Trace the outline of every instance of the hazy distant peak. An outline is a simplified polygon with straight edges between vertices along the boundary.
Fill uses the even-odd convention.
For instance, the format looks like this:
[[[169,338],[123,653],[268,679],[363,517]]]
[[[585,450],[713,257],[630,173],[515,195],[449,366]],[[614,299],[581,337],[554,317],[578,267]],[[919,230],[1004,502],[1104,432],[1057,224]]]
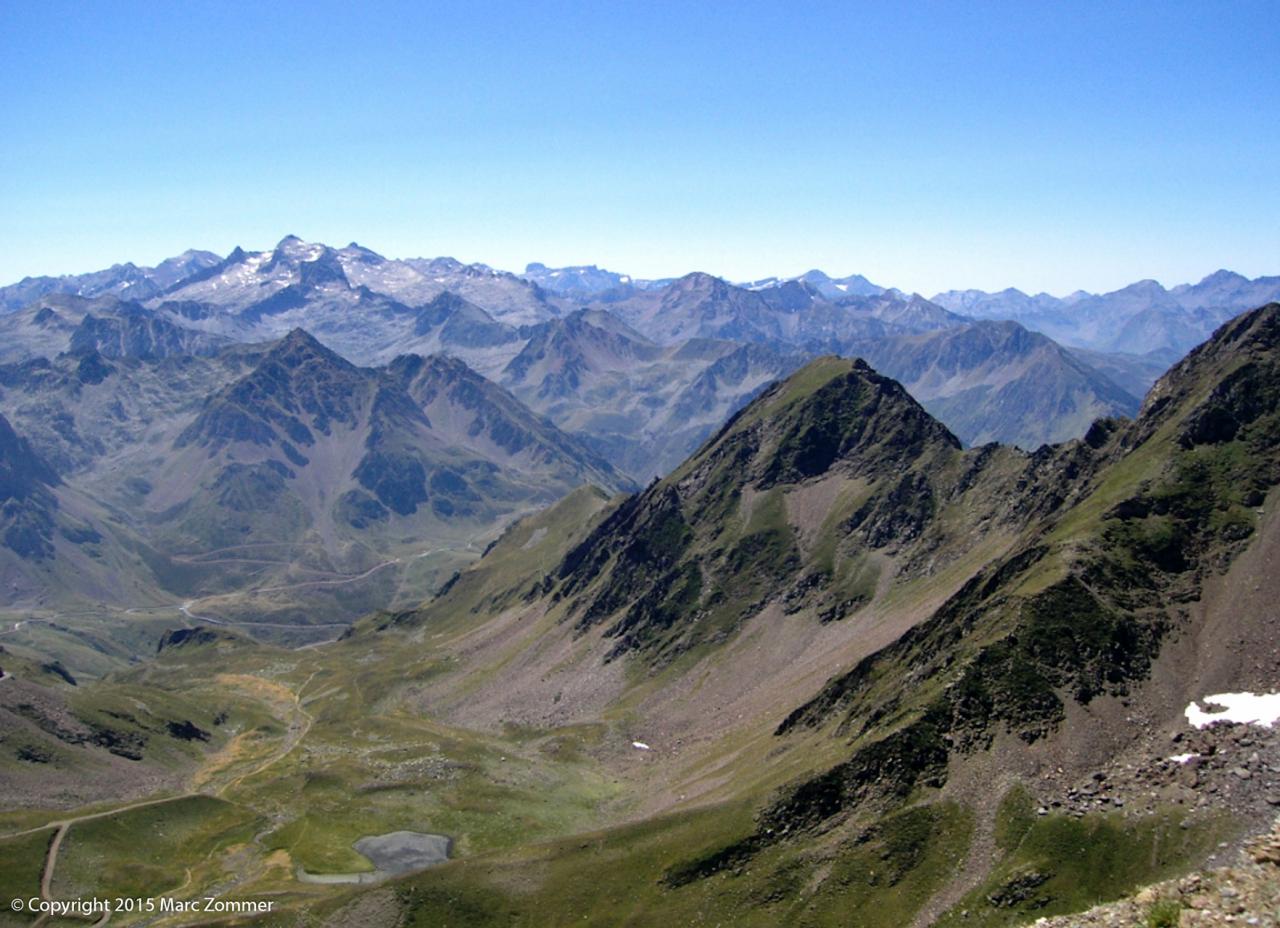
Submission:
[[[693,271],[675,280],[671,285],[671,290],[681,290],[687,292],[695,289],[706,288],[714,288],[718,290],[726,290],[730,285],[724,279],[702,271]]]
[[[1114,292],[1120,293],[1143,294],[1153,294],[1166,292],[1164,287],[1157,281],[1153,279],[1147,278],[1135,282]]]
[[[587,297],[629,287],[634,283],[630,276],[603,269],[594,264],[552,268],[541,262],[530,262],[519,276],[538,287],[556,294],[575,297]]]
[[[820,269],[815,268],[793,277],[784,278],[768,277],[737,284],[746,289],[758,291],[781,288],[797,282],[811,286],[824,298],[830,300],[838,300],[846,297],[878,295],[886,291],[860,274],[851,274],[845,277],[835,278]]]
[[[342,257],[365,264],[374,265],[386,263],[387,259],[376,252],[353,241],[336,253]]]
[[[436,311],[447,311],[451,312],[475,307],[472,303],[451,290],[443,290],[424,307]]]
[[[1209,284],[1234,283],[1247,283],[1249,279],[1238,273],[1225,269],[1219,269],[1203,278],[1199,283],[1201,286]]]
[[[295,262],[312,261],[332,251],[328,246],[318,243],[308,243],[294,235],[287,235],[276,245],[272,252],[272,263],[285,259]]]

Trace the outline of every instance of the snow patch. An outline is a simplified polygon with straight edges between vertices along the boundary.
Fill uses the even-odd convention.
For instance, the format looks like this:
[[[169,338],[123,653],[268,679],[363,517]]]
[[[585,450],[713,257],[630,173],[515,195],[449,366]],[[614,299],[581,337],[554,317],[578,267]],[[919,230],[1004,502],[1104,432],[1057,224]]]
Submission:
[[[1184,764],[1200,756],[1198,753],[1184,753],[1170,756],[1167,760],[1180,764]]]
[[[646,751],[651,750],[650,745],[643,742],[637,741],[633,741],[632,744],[633,748]]]
[[[1196,728],[1204,728],[1216,722],[1244,723],[1272,726],[1280,719],[1280,693],[1260,694],[1243,692],[1209,695],[1199,701],[1208,707],[1222,707],[1221,711],[1205,711],[1194,701],[1187,706],[1185,714],[1189,724]]]

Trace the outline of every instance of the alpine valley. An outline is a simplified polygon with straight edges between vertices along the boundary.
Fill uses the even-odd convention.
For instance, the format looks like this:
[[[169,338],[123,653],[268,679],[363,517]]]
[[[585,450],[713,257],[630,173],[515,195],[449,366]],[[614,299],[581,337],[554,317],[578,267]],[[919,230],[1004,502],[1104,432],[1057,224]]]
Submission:
[[[733,283],[702,273],[652,281],[591,267],[528,266],[522,275],[446,258],[397,260],[287,237],[269,252],[188,252],[157,265],[25,280],[0,290],[0,882],[11,899],[168,898],[168,908],[119,907],[96,924],[451,925],[1008,926],[1080,911],[1225,860],[1269,826],[1280,797],[1280,741],[1261,695],[1240,714],[1220,694],[1275,694],[1280,663],[1280,277],[1249,280],[1226,271],[1168,290],[1149,280],[1108,294],[951,291],[929,298],[825,273]],[[33,913],[3,911],[0,925],[46,924]]]

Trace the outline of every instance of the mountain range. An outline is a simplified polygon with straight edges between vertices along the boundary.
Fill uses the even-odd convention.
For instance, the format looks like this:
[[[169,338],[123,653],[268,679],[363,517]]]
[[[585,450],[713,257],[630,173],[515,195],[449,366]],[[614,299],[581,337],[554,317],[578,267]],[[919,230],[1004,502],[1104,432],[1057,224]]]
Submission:
[[[168,259],[153,267],[139,267],[131,263],[118,264],[104,270],[78,275],[27,277],[17,283],[0,288],[0,311],[11,311],[22,308],[37,298],[56,295],[69,295],[85,297],[113,296],[124,299],[143,300],[161,293],[178,282],[207,270],[222,261],[217,255],[207,251],[189,250],[178,256]]]
[[[590,267],[553,269],[534,264],[522,276],[448,258],[391,260],[355,244],[334,248],[288,236],[267,252],[188,252],[149,269],[125,264],[88,275],[25,279],[0,294],[0,414],[56,481],[8,506],[4,607],[41,618],[46,633],[66,611],[86,606],[111,612],[119,634],[128,610],[190,609],[270,635],[329,635],[372,607],[412,603],[477,554],[512,519],[585,483],[616,491],[666,475],[753,398],[823,354],[860,357],[895,379],[967,447],[999,442],[1031,449],[1083,435],[1095,419],[1135,415],[1141,395],[1196,331],[1275,289],[1276,279],[1249,280],[1224,272],[1167,292],[1148,282],[1111,295],[1016,299],[1016,292],[944,294],[933,300],[877,286],[857,275],[833,279],[819,271],[737,285],[703,273],[651,282]],[[1169,337],[1154,349],[1121,335],[1149,330]]]
[[[900,378],[967,443],[998,440],[1028,447],[1073,436],[1097,413],[1132,415],[1142,392],[1181,351],[1169,344],[1153,347],[1105,329],[1118,296],[1090,297],[1088,315],[1076,320],[1063,308],[1052,318],[971,292],[928,299],[877,286],[857,275],[834,279],[816,270],[786,281],[771,278],[739,286],[698,272],[668,281],[644,281],[590,267],[552,269],[533,264],[520,276],[446,258],[390,260],[357,245],[333,248],[288,236],[269,252],[235,251],[219,261],[206,252],[189,252],[149,270],[127,265],[76,277],[29,279],[0,291],[0,305],[14,310],[0,316],[0,361],[17,362],[93,346],[105,356],[208,355],[228,345],[270,342],[300,327],[355,364],[384,365],[400,354],[448,354],[519,394],[532,408],[603,452],[638,481],[665,472],[752,394],[734,387],[694,411],[687,408],[692,396],[710,397],[705,383],[723,379],[707,367],[741,346],[754,345],[752,372],[736,379],[757,387],[823,352],[874,357],[887,374]],[[591,327],[665,348],[671,356],[658,376],[650,351],[594,361],[595,374],[608,373],[607,397],[591,392],[591,378],[531,391],[526,384],[529,351],[545,351],[545,327],[586,309]],[[1275,287],[1270,278],[1247,284],[1218,275],[1195,287],[1177,288],[1179,304],[1124,299],[1126,332],[1165,324],[1182,350],[1212,322],[1242,310]],[[1005,338],[1002,353],[965,355],[964,346],[990,344],[979,323],[1002,314],[1067,346],[1066,353],[1040,350],[1035,339]],[[911,372],[923,363],[913,352],[951,351],[946,383],[919,384]],[[673,402],[700,424],[673,438],[668,418]],[[998,406],[952,403],[946,398],[978,395],[992,387],[1003,390]],[[546,363],[578,367],[591,345],[569,346],[562,336],[557,341],[566,358]],[[977,326],[973,337],[950,344],[945,331]],[[602,435],[576,423],[607,418],[614,424]],[[1025,371],[1048,364],[1037,383]],[[932,332],[939,348],[922,346]],[[1031,300],[1043,309],[1049,297]]]
[[[965,318],[1017,322],[1070,348],[1126,355],[1149,356],[1166,366],[1204,339],[1224,321],[1246,309],[1280,298],[1280,275],[1250,279],[1232,271],[1218,270],[1196,283],[1179,284],[1167,289],[1154,280],[1141,280],[1113,292],[1095,293],[1078,290],[1059,298],[1043,292],[1032,296],[1012,287],[994,293],[974,289],[941,291],[927,301]],[[522,276],[549,291],[583,300],[597,299],[620,300],[630,293],[660,289],[673,283],[673,279],[654,281],[639,280],[592,266],[554,269],[531,263]],[[739,288],[765,293],[802,286],[824,299],[837,303],[848,297],[888,296],[910,300],[910,296],[895,288],[880,287],[858,273],[835,279],[818,269],[790,278],[768,277],[736,284]]]
[[[429,591],[439,572],[517,514],[549,503],[583,483],[620,490],[632,484],[601,457],[453,358],[406,355],[381,368],[358,368],[298,329],[274,344],[229,347],[212,355],[107,357],[96,346],[0,368],[14,473],[32,474],[8,523],[0,558],[6,567],[6,607],[46,613],[89,604],[103,610],[156,609],[187,599],[229,620],[286,628],[343,622],[404,595],[410,602]],[[113,584],[79,564],[84,556],[101,560],[106,535],[122,536],[108,562]]]
[[[1280,297],[1280,277],[1262,277],[1252,280],[1231,271],[1218,270],[1195,284],[1181,284],[1167,290],[1154,280],[1139,281],[1121,289],[1100,295],[1078,291],[1060,299],[1042,293],[1032,297],[1013,288],[993,293],[971,290],[942,292],[933,297],[933,302],[971,318],[1015,320],[1070,347],[1138,355],[1152,355],[1170,363],[1207,337],[1219,325],[1247,307],[1259,306]]]
[[[1274,698],[1280,453],[1280,303],[1234,317],[1158,379],[1133,418],[1097,418],[1078,438],[1029,451],[992,442],[968,447],[901,384],[862,359],[823,354],[763,388],[667,474],[630,493],[580,487],[513,522],[423,602],[368,614],[335,643],[289,650],[184,616],[152,639],[155,653],[101,677],[31,654],[31,640],[7,632],[0,658],[0,778],[14,810],[0,852],[14,894],[128,892],[143,878],[190,898],[274,899],[277,920],[318,924],[678,924],[932,926],[1030,924],[1171,879],[1229,852],[1273,820],[1280,733],[1233,718],[1239,692]],[[274,344],[180,363],[238,367],[189,417],[165,454],[192,455],[191,486],[262,461],[261,473],[231,489],[236,498],[322,470],[345,475],[326,496],[357,489],[395,516],[430,511],[435,491],[404,458],[412,441],[424,473],[450,467],[469,481],[463,445],[441,466],[423,420],[442,430],[467,391],[442,406],[464,365],[415,357],[360,369],[297,331]],[[32,440],[0,427],[0,462],[21,500],[58,497],[71,489]],[[1010,338],[1032,338],[1036,352],[1064,349],[1006,323],[982,328],[991,354]],[[86,354],[44,362],[63,377],[127,363]],[[385,868],[377,842],[394,844],[411,873]],[[918,370],[945,375],[950,351],[937,349]],[[287,532],[284,506],[254,532]],[[574,447],[551,432],[524,448]],[[162,525],[182,524],[182,510],[156,508]],[[413,851],[427,837],[453,861]],[[272,490],[241,511],[277,506]],[[298,485],[299,512],[318,512]]]

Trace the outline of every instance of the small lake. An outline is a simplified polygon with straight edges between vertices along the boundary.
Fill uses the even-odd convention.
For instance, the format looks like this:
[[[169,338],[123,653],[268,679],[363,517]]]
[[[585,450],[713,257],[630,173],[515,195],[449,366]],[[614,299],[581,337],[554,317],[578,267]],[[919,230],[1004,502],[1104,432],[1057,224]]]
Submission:
[[[347,873],[317,874],[309,873],[301,867],[297,868],[297,877],[301,882],[324,884],[368,884],[442,863],[448,860],[452,847],[452,839],[443,835],[405,831],[397,831],[381,835],[362,837],[353,844],[353,848],[373,864],[374,871]]]

